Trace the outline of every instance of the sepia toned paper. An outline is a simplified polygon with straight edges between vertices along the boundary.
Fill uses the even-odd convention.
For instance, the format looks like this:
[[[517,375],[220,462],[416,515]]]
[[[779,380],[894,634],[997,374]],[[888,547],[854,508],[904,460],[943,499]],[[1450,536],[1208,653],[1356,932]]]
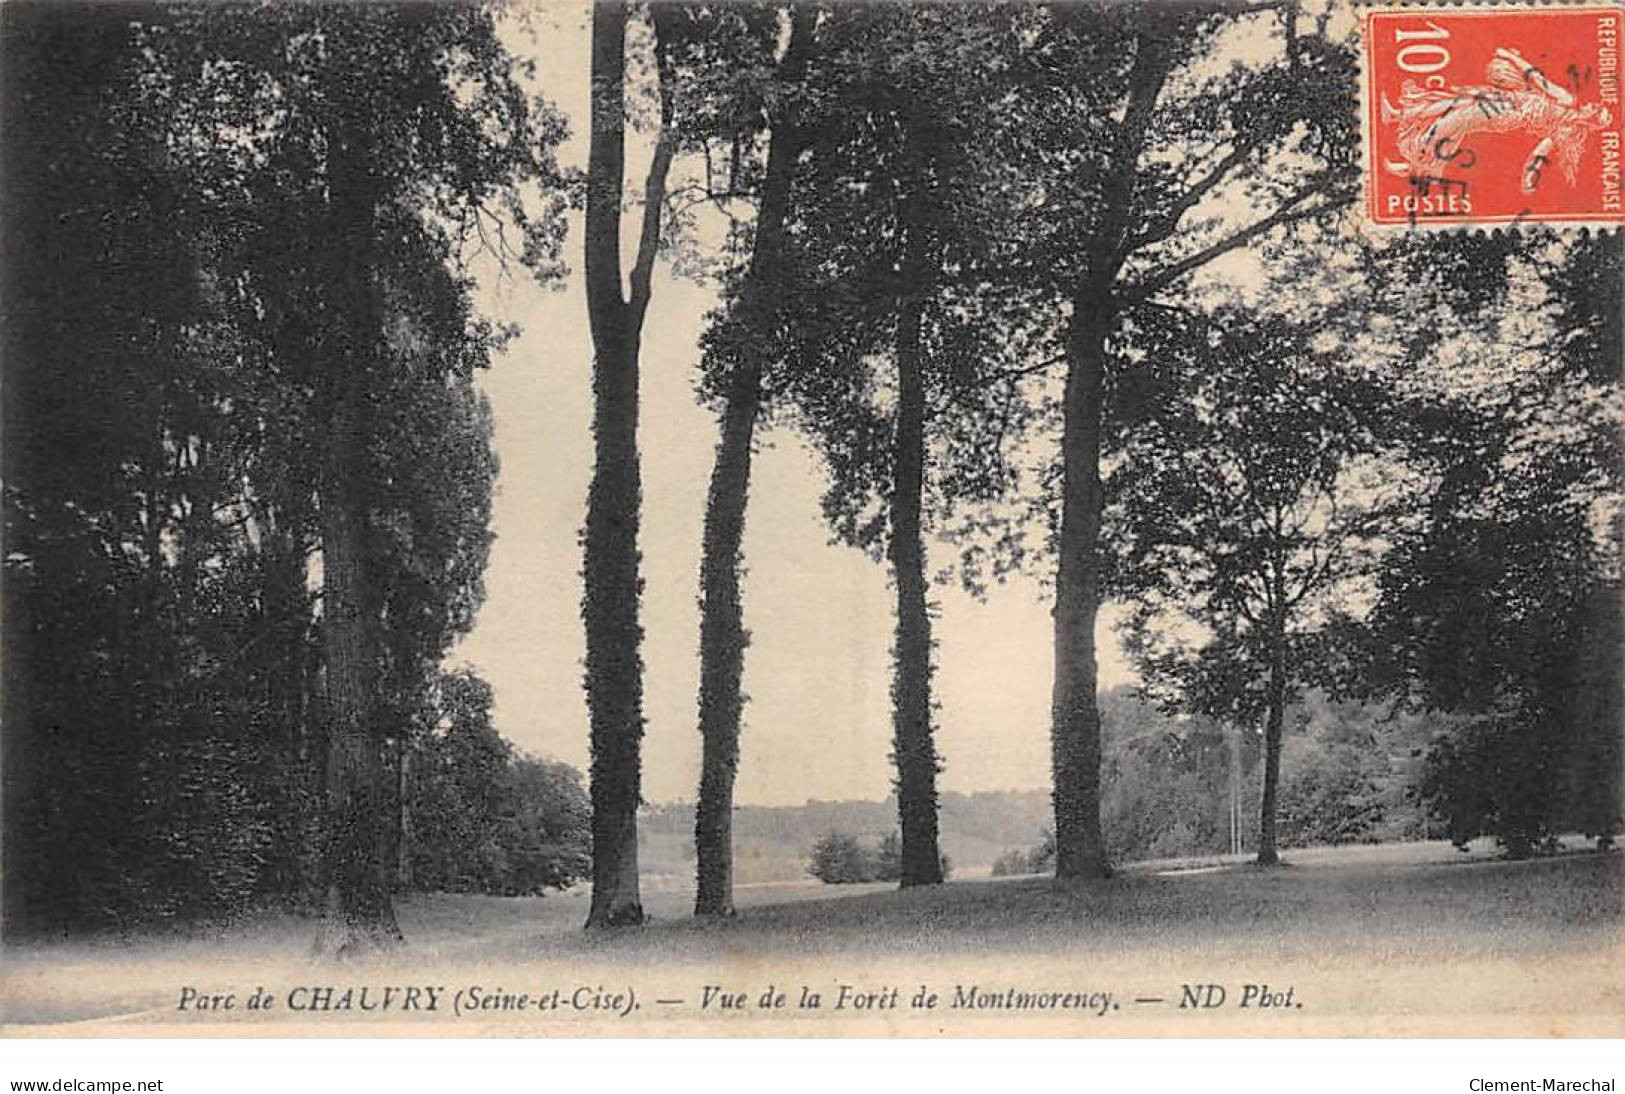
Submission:
[[[1280,868],[1256,867],[1257,770],[1196,789],[1232,834],[1230,844],[1189,850],[1174,839],[1112,863],[1111,877],[992,876],[999,857],[1033,850],[1054,825],[1052,769],[1059,487],[1041,471],[1059,459],[1065,361],[1021,389],[1036,409],[1012,461],[1023,469],[1014,491],[979,510],[988,526],[951,541],[945,522],[925,535],[933,656],[931,680],[944,885],[825,884],[806,873],[816,838],[837,829],[873,844],[898,826],[892,717],[896,587],[884,543],[844,544],[829,522],[832,460],[795,410],[771,405],[758,423],[742,549],[745,702],[732,813],[734,917],[693,917],[702,535],[720,422],[715,399],[695,396],[727,273],[731,221],[701,212],[670,236],[650,281],[638,356],[642,700],[639,925],[588,930],[589,883],[537,896],[399,890],[392,898],[404,945],[351,957],[319,954],[320,909],[275,904],[215,918],[6,933],[0,1011],[8,1037],[1617,1037],[1625,1033],[1625,898],[1619,853],[1593,833],[1565,830],[1532,858],[1508,856],[1488,833],[1452,846],[1448,826],[1413,796],[1388,800],[1382,822],[1336,844],[1283,842]],[[1418,353],[1406,383],[1436,383],[1471,401],[1501,388],[1524,400],[1535,440],[1485,473],[1511,475],[1519,455],[1618,429],[1618,321],[1608,331],[1616,366],[1576,394],[1531,395],[1518,379],[1562,351],[1537,273],[1603,238],[1618,251],[1618,6],[1357,7],[1333,3],[1217,5],[1171,76],[1127,175],[1142,196],[1158,183],[1192,188],[1166,236],[1124,265],[1116,295],[1172,308],[1323,314],[1341,360]],[[519,751],[590,771],[582,609],[584,521],[593,466],[593,354],[581,210],[571,206],[561,256],[569,270],[549,284],[486,257],[473,263],[477,308],[521,330],[476,381],[489,402],[498,475],[482,605],[444,659],[491,684],[493,725]],[[1452,244],[1494,230],[1529,244],[1511,259],[1510,288],[1438,322],[1445,332],[1419,350],[1399,344],[1392,315],[1343,308],[1363,276],[1361,241],[1409,248],[1418,271],[1437,247],[1442,279],[1475,277]],[[1237,154],[1246,132],[1207,141],[1178,115],[1270,68],[1277,97],[1325,96],[1333,62],[1289,55],[1298,33],[1328,44],[1355,75],[1341,98],[1348,173],[1322,172],[1290,133],[1275,158]],[[591,134],[591,8],[560,1],[502,10],[502,44],[537,67],[529,82],[570,124],[558,160],[585,172]],[[622,257],[635,295],[640,197],[660,118],[643,11],[632,12]],[[1531,119],[1427,137],[1427,93],[1463,95],[1517,77]],[[1124,703],[1146,679],[1127,641],[1134,603],[1108,593],[1096,627],[1098,689]],[[1593,458],[1597,551],[1618,592],[1618,435]],[[1022,564],[970,591],[955,568],[986,528],[1025,527]],[[1126,22],[1148,43],[1197,32],[1190,8],[1152,4],[1075,9]],[[7,795],[34,775],[13,716],[30,632],[7,631]],[[1438,72],[1394,73],[1395,51],[1367,39],[1414,20]],[[1450,55],[1447,28],[1465,12],[1509,15],[1505,34]],[[1429,724],[1418,714],[1416,750],[1381,754],[1380,766],[1419,787]],[[1363,505],[1411,483],[1410,472],[1376,463],[1352,495]],[[1261,721],[1229,728],[1215,766],[1258,753]],[[1352,577],[1336,607],[1359,618],[1376,596]],[[1531,69],[1485,75],[1485,51],[1510,50]],[[1605,277],[1583,301],[1605,315],[1625,304]],[[1155,819],[1172,806],[1150,796],[1110,816]],[[20,340],[7,344],[7,382],[35,366]],[[1538,200],[1510,208],[1537,155]],[[1414,208],[1385,213],[1389,185],[1419,196]],[[1137,777],[1111,752],[1103,783]],[[701,176],[683,150],[671,188]],[[925,3],[895,8],[900,24],[935,13]],[[1420,198],[1493,193],[1488,206]],[[1124,59],[1101,57],[1101,80],[1120,79]],[[7,219],[30,210],[8,180]],[[1467,146],[1479,172],[1452,176]],[[71,285],[95,309],[101,285]],[[1319,733],[1310,712],[1288,734]],[[1288,766],[1318,753],[1288,744]],[[1371,539],[1375,558],[1399,533]],[[1107,115],[1101,133],[1133,119]]]

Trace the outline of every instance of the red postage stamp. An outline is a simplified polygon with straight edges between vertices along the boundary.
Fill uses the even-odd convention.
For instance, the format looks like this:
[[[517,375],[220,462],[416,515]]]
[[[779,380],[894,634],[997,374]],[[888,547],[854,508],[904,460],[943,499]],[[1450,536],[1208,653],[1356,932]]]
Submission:
[[[1518,223],[1615,224],[1622,222],[1619,50],[1625,7],[1611,6],[1411,6],[1369,10],[1364,14],[1366,209],[1369,220],[1383,226],[1440,227]]]

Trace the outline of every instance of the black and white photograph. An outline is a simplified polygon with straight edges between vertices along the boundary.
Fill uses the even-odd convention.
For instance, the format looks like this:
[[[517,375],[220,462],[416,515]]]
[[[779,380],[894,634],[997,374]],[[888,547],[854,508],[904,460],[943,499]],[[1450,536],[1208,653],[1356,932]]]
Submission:
[[[1344,0],[484,0],[388,2],[12,0],[0,5],[0,386],[3,498],[0,1031],[7,1038],[1610,1038],[1625,1036],[1625,635],[1621,634],[1623,273],[1617,4],[1357,6]]]

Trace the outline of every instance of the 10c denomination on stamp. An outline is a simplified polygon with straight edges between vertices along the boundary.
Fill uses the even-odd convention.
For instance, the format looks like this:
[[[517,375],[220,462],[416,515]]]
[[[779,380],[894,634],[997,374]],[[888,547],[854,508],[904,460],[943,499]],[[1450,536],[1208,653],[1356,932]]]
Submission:
[[[1529,223],[1607,225],[1625,220],[1621,189],[1621,118],[1619,56],[1625,8],[1610,6],[1397,7],[1368,10],[1363,18],[1366,214],[1379,227],[1445,227]]]

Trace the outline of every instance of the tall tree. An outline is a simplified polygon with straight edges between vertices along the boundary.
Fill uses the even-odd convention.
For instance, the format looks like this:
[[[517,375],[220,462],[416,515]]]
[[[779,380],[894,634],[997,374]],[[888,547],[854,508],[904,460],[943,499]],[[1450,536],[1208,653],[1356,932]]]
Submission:
[[[887,547],[896,593],[896,624],[893,651],[893,754],[901,834],[899,882],[903,886],[940,883],[943,879],[938,833],[936,778],[941,764],[933,738],[932,643],[922,517],[926,462],[927,379],[923,328],[927,296],[932,288],[935,244],[921,214],[926,194],[915,192],[904,197],[902,279],[895,343],[898,390],[892,449],[891,524]],[[930,167],[917,162],[910,182],[924,182]],[[917,114],[903,122],[908,127],[922,124]]]
[[[526,232],[525,254],[545,267],[557,251],[558,206],[531,221],[518,199],[524,180],[558,193],[550,156],[563,124],[524,96],[487,11],[478,6],[234,9],[175,4],[159,8],[39,9],[26,22],[55,56],[95,59],[87,80],[67,68],[31,68],[45,117],[69,120],[86,151],[61,155],[38,127],[25,158],[58,176],[19,175],[27,202],[68,201],[67,215],[21,249],[64,277],[39,283],[33,312],[51,323],[82,307],[82,284],[101,284],[108,307],[95,322],[60,326],[64,354],[28,352],[27,402],[77,455],[38,475],[34,432],[6,438],[29,472],[8,478],[8,541],[27,546],[7,563],[28,575],[30,610],[100,586],[101,611],[80,634],[28,635],[31,648],[56,646],[60,666],[102,666],[107,692],[72,700],[56,683],[35,677],[77,709],[49,713],[94,768],[82,781],[99,812],[125,828],[75,904],[108,914],[182,914],[238,907],[255,896],[297,897],[312,879],[304,840],[325,842],[326,947],[343,951],[393,939],[379,835],[390,800],[376,761],[401,696],[420,687],[479,599],[493,465],[487,419],[471,378],[503,341],[472,309],[466,242],[509,214]],[[61,398],[75,387],[105,391],[112,404]],[[331,787],[306,785],[326,748]],[[263,819],[318,816],[330,789],[331,824]],[[39,326],[23,336],[38,351],[58,343]],[[310,555],[321,552],[323,589],[310,589]]]
[[[800,174],[792,224],[792,290],[781,307],[785,365],[774,387],[818,445],[832,473],[824,508],[838,537],[889,562],[896,592],[892,716],[903,886],[941,882],[936,783],[941,763],[933,738],[933,643],[925,532],[943,529],[958,509],[1004,498],[1016,482],[1010,457],[1026,414],[1012,379],[1030,342],[1015,295],[991,274],[1009,256],[1013,185],[1004,158],[989,154],[982,135],[1000,125],[996,104],[1013,91],[994,60],[1013,47],[1020,18],[992,7],[866,8],[832,20],[819,79],[819,132]]]
[[[708,382],[721,391],[721,427],[706,504],[701,563],[699,729],[703,745],[695,824],[697,916],[733,915],[732,812],[743,704],[742,675],[747,641],[740,588],[740,563],[756,427],[761,412],[763,375],[778,294],[782,291],[781,268],[792,175],[806,138],[798,119],[802,89],[814,43],[816,13],[809,3],[797,3],[791,7],[789,40],[772,73],[772,85],[762,96],[761,117],[768,135],[749,260],[731,290],[730,307],[709,340],[712,351]],[[753,9],[743,8],[722,16],[748,19]]]
[[[1031,164],[1053,227],[1032,249],[1062,305],[1065,344],[1055,602],[1052,731],[1057,877],[1076,879],[1110,872],[1100,826],[1100,725],[1095,627],[1102,600],[1102,457],[1107,445],[1104,429],[1114,374],[1133,361],[1128,323],[1217,259],[1289,225],[1332,214],[1352,201],[1355,173],[1348,157],[1356,145],[1346,105],[1353,88],[1353,59],[1323,33],[1300,34],[1296,7],[1291,4],[1167,6],[1127,4],[1105,8],[1078,6],[1057,9],[1021,60],[1039,94],[1029,104],[1032,122],[1014,152]],[[1212,212],[1207,199],[1250,194],[1230,207],[1251,210],[1246,219],[1221,216],[1198,228],[1196,219]]]
[[[593,347],[594,461],[584,537],[584,594],[582,610],[586,634],[586,688],[590,721],[590,790],[593,806],[593,888],[588,927],[614,927],[643,921],[638,874],[637,833],[643,731],[639,529],[642,486],[637,443],[639,354],[657,252],[666,184],[676,144],[669,7],[651,6],[661,124],[644,187],[642,223],[627,296],[623,294],[620,230],[625,164],[628,5],[622,0],[606,0],[593,8],[591,58],[591,131],[586,201],[585,276]]]
[[[287,70],[267,74],[291,101],[289,129],[315,141],[318,212],[306,221],[318,245],[307,260],[272,275],[307,271],[325,292],[306,343],[318,365],[314,386],[324,431],[315,489],[321,532],[323,657],[328,719],[326,897],[321,949],[337,953],[390,943],[399,937],[390,902],[392,797],[382,749],[390,730],[383,686],[395,627],[424,627],[419,676],[472,616],[461,600],[482,566],[489,493],[488,431],[473,427],[475,493],[458,495],[458,481],[416,487],[447,489],[473,517],[471,572],[458,563],[466,548],[452,542],[445,607],[425,615],[403,611],[404,584],[388,579],[390,494],[407,475],[389,461],[392,407],[461,387],[501,341],[497,332],[471,312],[467,275],[447,273],[460,260],[457,232],[482,232],[487,220],[505,211],[525,225],[515,188],[538,173],[557,131],[544,113],[538,128],[487,12],[475,7],[436,9],[384,7],[338,11],[319,9],[284,17]],[[527,254],[557,244],[546,229],[527,235]]]
[[[376,619],[382,590],[366,545],[365,443],[375,428],[366,399],[367,389],[381,370],[384,328],[375,243],[384,182],[378,172],[371,118],[344,110],[323,126],[329,146],[327,216],[319,218],[324,235],[338,244],[324,256],[332,263],[320,281],[336,293],[338,326],[322,333],[329,359],[317,397],[327,441],[317,481],[322,567],[322,652],[328,719],[324,934],[317,947],[340,955],[351,948],[387,945],[401,939],[390,896],[389,811],[383,773],[383,729],[376,709],[382,652]]]
[[[1369,565],[1373,537],[1391,524],[1381,519],[1396,465],[1381,463],[1381,389],[1359,369],[1312,348],[1310,333],[1284,320],[1222,312],[1207,321],[1183,325],[1153,348],[1164,389],[1140,407],[1107,484],[1106,526],[1117,549],[1111,587],[1135,603],[1129,626],[1137,663],[1151,688],[1171,691],[1174,704],[1241,725],[1262,719],[1264,744],[1258,862],[1277,864],[1276,821],[1285,710],[1315,631],[1336,617],[1339,598]]]

